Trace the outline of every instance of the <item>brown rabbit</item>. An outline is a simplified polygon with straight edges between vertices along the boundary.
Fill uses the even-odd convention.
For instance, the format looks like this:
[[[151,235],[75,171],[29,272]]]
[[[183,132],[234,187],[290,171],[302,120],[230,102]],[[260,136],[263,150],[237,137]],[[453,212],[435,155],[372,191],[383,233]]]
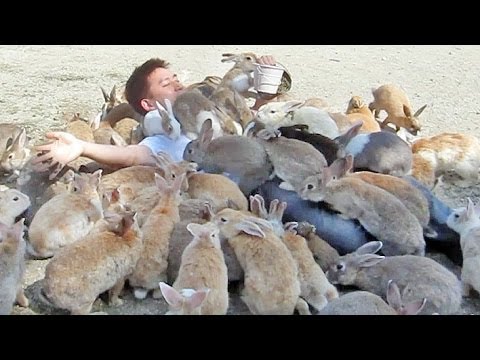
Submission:
[[[425,252],[425,242],[423,235],[422,227],[416,217],[407,209],[403,203],[390,193],[378,187],[365,182],[357,177],[345,176],[351,169],[353,165],[353,157],[349,154],[346,158],[336,160],[329,168],[325,168],[321,176],[306,178],[299,195],[305,200],[317,202],[323,201],[327,203],[334,209],[350,219],[357,219],[367,231],[385,244],[383,251],[386,256],[412,254],[423,256]]]
[[[178,276],[173,284],[174,291],[160,283],[162,293],[166,300],[170,306],[170,310],[168,314],[178,314],[187,315],[192,314],[195,309],[186,305],[187,301],[179,295],[178,291],[185,289],[191,289],[195,290],[208,289],[208,294],[198,310],[198,314],[203,315],[225,315],[228,309],[229,299],[227,269],[220,244],[218,227],[214,224],[210,222],[203,225],[192,223],[187,226],[188,231],[193,235],[193,239],[187,246],[182,254],[181,263]]]
[[[347,117],[351,120],[352,125],[358,120],[362,120],[363,124],[360,129],[359,133],[366,133],[377,132],[381,131],[380,125],[375,118],[373,114],[366,104],[360,96],[353,96],[350,100],[346,112]]]
[[[26,247],[24,237],[24,219],[22,219],[12,226],[8,226],[0,222],[0,315],[9,315],[13,308],[14,303],[16,302],[23,307],[28,307],[29,303],[28,299],[25,297],[22,285],[25,268],[25,261],[24,259]]]
[[[253,314],[275,314],[292,315],[299,301],[300,285],[298,278],[298,270],[292,255],[283,243],[272,231],[271,225],[264,220],[230,209],[224,209],[215,215],[213,222],[219,226],[222,237],[227,238],[245,272],[244,286],[241,297],[244,302]]]
[[[179,212],[179,205],[181,201],[180,192],[180,188],[184,180],[184,175],[176,178],[170,187],[164,178],[155,173],[155,180],[160,196],[157,203],[150,213],[142,227],[143,237],[143,251],[133,273],[128,279],[130,284],[134,289],[134,294],[137,299],[144,299],[150,290],[155,290],[153,294],[154,298],[160,298],[161,294],[157,284],[161,281],[166,281],[167,277],[168,253],[169,243],[175,224],[180,221]]]
[[[45,297],[48,302],[59,308],[69,310],[72,315],[84,315],[90,313],[93,304],[100,294],[106,291],[110,291],[110,303],[116,305],[121,303],[117,296],[123,288],[125,278],[132,272],[140,256],[142,249],[142,233],[138,226],[134,213],[127,211],[120,215],[112,216],[109,221],[111,226],[109,231],[93,234],[78,242],[62,249],[55,256],[46,267],[45,276],[41,297]]]
[[[6,148],[10,146],[13,142],[20,134],[22,131],[22,127],[19,126],[14,124],[6,123],[0,123],[0,159],[1,159]]]
[[[29,241],[27,245],[28,252],[32,255],[41,258],[45,258],[52,257],[60,248],[72,243],[85,237],[93,227],[96,221],[103,217],[103,211],[100,196],[98,192],[102,171],[100,170],[92,174],[76,174],[72,186],[72,192],[58,195],[54,197],[46,203],[42,205],[35,215],[29,227]]]
[[[380,113],[383,109],[388,115],[382,124],[382,128],[386,126],[390,123],[394,124],[397,132],[400,128],[404,128],[415,136],[421,128],[418,118],[427,106],[425,105],[419,109],[416,113],[412,115],[412,108],[409,100],[404,91],[397,86],[392,84],[388,84],[372,90],[374,101],[369,104],[369,108],[374,114],[377,119]]]
[[[88,120],[81,118],[80,113],[75,113],[73,117],[68,121],[66,127],[66,131],[72,134],[77,138],[84,141],[93,143],[94,141],[93,131],[92,130],[88,123]]]
[[[298,235],[304,237],[307,241],[308,246],[312,253],[316,261],[324,272],[328,270],[330,266],[336,262],[340,256],[337,250],[316,234],[316,228],[312,225],[307,222],[302,222],[298,224],[297,231]]]
[[[3,223],[4,225],[11,226],[15,223],[15,219],[22,214],[30,207],[31,203],[29,197],[21,192],[17,190],[13,189],[8,189],[4,191],[0,191],[0,223]]]

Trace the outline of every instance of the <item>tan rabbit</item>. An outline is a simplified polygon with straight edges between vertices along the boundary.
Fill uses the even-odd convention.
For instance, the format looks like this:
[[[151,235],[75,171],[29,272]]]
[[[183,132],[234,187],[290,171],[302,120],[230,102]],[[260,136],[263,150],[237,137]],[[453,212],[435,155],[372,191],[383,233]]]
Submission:
[[[354,158],[350,155],[343,159],[336,160],[329,168],[325,168],[321,176],[311,177],[306,179],[299,194],[303,199],[318,202],[323,201],[327,203],[334,209],[350,219],[357,219],[368,232],[384,243],[383,253],[388,256],[411,254],[423,256],[425,252],[425,242],[422,227],[416,217],[407,209],[403,203],[390,193],[378,187],[365,182],[358,178],[344,175],[351,170]]]
[[[128,279],[130,284],[134,289],[134,294],[137,299],[144,299],[150,290],[155,290],[153,294],[154,298],[160,298],[160,290],[158,287],[158,282],[167,280],[167,272],[169,243],[175,224],[180,221],[179,212],[179,205],[181,201],[180,192],[180,188],[184,180],[184,175],[176,178],[170,187],[164,178],[155,173],[155,180],[160,196],[157,203],[146,220],[142,227],[144,245],[142,253],[133,273]]]
[[[426,185],[432,188],[439,177],[443,175],[444,182],[452,182],[456,185],[464,187],[470,186],[478,181],[478,176],[480,169],[480,142],[477,137],[468,134],[454,133],[443,133],[434,136],[417,140],[412,144],[413,159],[412,176]]]
[[[426,298],[408,303],[404,304],[398,287],[391,279],[388,284],[388,288],[386,296],[387,303],[379,296],[366,291],[355,291],[342,296],[329,303],[318,315],[415,315],[421,312],[427,300]]]
[[[273,169],[263,145],[253,139],[242,136],[224,136],[213,140],[213,134],[212,123],[209,119],[202,125],[202,129],[198,139],[191,142],[186,146],[183,157],[184,160],[197,163],[199,168],[206,172],[219,174],[224,173],[229,173],[229,178],[237,183],[242,192],[246,195],[256,188],[268,179]]]
[[[286,225],[286,230],[282,240],[290,251],[298,266],[301,291],[300,296],[309,304],[318,311],[325,307],[328,303],[339,296],[337,289],[328,281],[323,271],[315,261],[314,257],[305,240],[302,236],[298,235],[295,229],[298,225],[297,223],[290,223]]]
[[[366,133],[377,132],[381,131],[380,125],[375,118],[373,114],[366,104],[360,96],[353,96],[350,100],[346,112],[347,117],[351,120],[352,125],[358,120],[362,120],[363,124],[360,129],[359,133]]]
[[[4,225],[11,226],[15,223],[15,219],[22,214],[30,207],[31,203],[29,197],[21,192],[17,190],[13,189],[8,189],[4,191],[0,191],[0,223],[3,223]]]
[[[348,176],[360,179],[370,184],[381,188],[393,195],[402,202],[405,206],[418,220],[420,224],[425,231],[429,231],[428,226],[430,219],[430,214],[428,201],[421,191],[412,185],[408,181],[389,175],[379,174],[371,172],[356,172],[349,175]]]
[[[421,128],[420,122],[418,118],[427,106],[425,105],[419,109],[416,113],[412,115],[412,108],[409,100],[404,91],[397,86],[392,84],[388,84],[372,90],[374,101],[369,104],[369,108],[374,114],[377,119],[380,113],[383,109],[388,115],[382,124],[382,128],[386,126],[390,123],[394,124],[397,132],[400,128],[404,128],[414,135],[416,135]]]
[[[28,307],[29,301],[25,296],[22,286],[25,269],[25,261],[24,259],[26,247],[24,237],[24,219],[22,219],[11,226],[0,223],[0,315],[9,315],[13,308],[15,302],[24,307]]]
[[[405,302],[426,298],[427,302],[421,314],[452,314],[459,310],[461,302],[461,287],[456,275],[437,262],[429,258],[410,255],[385,257],[373,254],[382,248],[382,243],[377,241],[367,243],[352,253],[341,257],[327,272],[327,277],[332,284],[353,285],[363,290],[371,292],[385,299],[388,284],[391,279],[397,284],[402,293],[402,297]]]
[[[66,132],[73,134],[77,138],[84,141],[93,143],[94,141],[93,131],[92,130],[88,123],[88,120],[81,118],[80,113],[75,113],[73,117],[68,120],[66,127]]]
[[[235,64],[223,77],[221,83],[219,84],[219,88],[224,87],[234,90],[241,94],[245,98],[251,97],[253,95],[248,90],[253,87],[253,74],[258,62],[258,58],[256,54],[249,52],[244,52],[246,53],[234,54],[227,53],[222,55],[224,58],[220,61],[224,62],[234,62]]]
[[[28,252],[32,255],[41,258],[45,258],[52,257],[60,248],[73,243],[85,237],[93,227],[96,221],[103,217],[103,211],[100,196],[98,192],[101,176],[101,169],[93,174],[76,174],[72,186],[72,192],[58,195],[40,207],[33,219],[29,228],[29,241],[27,245]]]
[[[140,256],[142,249],[142,234],[136,222],[135,214],[131,212],[126,212],[110,218],[110,229],[100,234],[96,233],[88,236],[84,239],[60,250],[48,264],[45,271],[45,277],[41,296],[46,297],[47,301],[56,307],[70,311],[72,315],[84,315],[90,313],[93,304],[100,294],[106,291],[110,292],[110,304],[117,305],[121,303],[118,296],[123,288],[125,278],[132,272]]]
[[[22,131],[22,127],[19,126],[14,124],[6,123],[0,123],[0,159],[1,159],[6,148],[10,146],[13,142],[20,134]]]
[[[233,249],[245,273],[244,286],[241,297],[250,310],[254,314],[275,315],[292,315],[299,301],[300,285],[298,278],[298,269],[291,254],[285,245],[272,231],[271,225],[264,220],[230,209],[224,209],[215,215],[212,221],[220,227],[221,236],[226,238]]]
[[[468,204],[466,208],[455,209],[449,216],[447,220],[447,225],[460,234],[460,242],[463,258],[463,264],[461,273],[462,287],[462,292],[463,296],[468,297],[472,289],[480,293],[480,276],[479,272],[480,258],[480,205],[475,206],[469,197]]]
[[[32,151],[28,143],[28,139],[26,129],[23,128],[18,135],[12,142],[8,142],[9,145],[4,149],[2,157],[0,161],[0,169],[7,173],[13,174],[18,177],[20,175],[20,171],[25,168],[30,160],[32,155]]]
[[[280,189],[295,191],[300,189],[303,181],[310,176],[321,174],[323,170],[328,164],[323,154],[318,151],[313,145],[296,139],[291,139],[283,137],[275,137],[270,130],[265,129],[259,131],[255,139],[263,145],[273,166],[275,175],[284,181],[280,185]]]
[[[316,234],[316,227],[306,222],[302,222],[298,224],[297,231],[298,235],[304,237],[307,241],[308,246],[312,253],[316,261],[324,272],[328,270],[330,266],[338,260],[340,256],[337,250]]]
[[[193,199],[184,200],[180,203],[179,208],[180,221],[176,223],[169,242],[167,275],[168,283],[172,284],[175,280],[177,278],[181,263],[181,258],[184,250],[192,240],[192,236],[188,230],[187,227],[190,223],[203,224],[211,220],[212,214],[211,206],[208,201]]]
[[[188,231],[193,235],[193,240],[188,244],[183,253],[181,259],[181,265],[179,271],[178,276],[173,284],[173,291],[160,282],[160,287],[163,295],[170,306],[170,310],[168,314],[188,315],[193,313],[196,309],[187,305],[188,303],[178,292],[184,289],[191,289],[195,290],[208,289],[208,293],[205,300],[201,304],[199,309],[197,310],[199,315],[226,315],[228,309],[229,299],[227,269],[220,243],[218,226],[210,222],[203,225],[192,223],[187,226]]]
[[[102,94],[104,98],[104,103],[101,108],[101,114],[100,118],[101,120],[105,118],[110,112],[113,108],[123,103],[126,103],[126,99],[122,96],[118,96],[117,93],[117,89],[116,85],[114,85],[109,95],[102,86],[101,88]],[[93,128],[95,129],[99,128],[98,127],[98,123],[97,126]],[[122,93],[125,91],[121,91]]]

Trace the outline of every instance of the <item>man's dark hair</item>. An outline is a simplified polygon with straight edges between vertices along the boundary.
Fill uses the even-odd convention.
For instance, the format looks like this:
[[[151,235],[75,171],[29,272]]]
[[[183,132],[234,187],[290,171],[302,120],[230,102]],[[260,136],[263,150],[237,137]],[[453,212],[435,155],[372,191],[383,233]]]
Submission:
[[[148,88],[148,83],[147,78],[156,68],[168,68],[170,64],[164,60],[157,58],[152,58],[147,61],[135,69],[127,81],[125,89],[125,97],[129,104],[140,114],[145,115],[146,112],[141,105],[141,100],[147,96]]]

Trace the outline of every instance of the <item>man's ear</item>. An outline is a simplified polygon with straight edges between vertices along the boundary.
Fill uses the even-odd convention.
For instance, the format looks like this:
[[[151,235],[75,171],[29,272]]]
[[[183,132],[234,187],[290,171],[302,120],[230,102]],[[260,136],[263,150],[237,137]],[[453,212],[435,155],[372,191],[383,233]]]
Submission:
[[[151,101],[148,99],[142,99],[140,103],[143,109],[147,112],[149,112],[157,109],[153,101]]]

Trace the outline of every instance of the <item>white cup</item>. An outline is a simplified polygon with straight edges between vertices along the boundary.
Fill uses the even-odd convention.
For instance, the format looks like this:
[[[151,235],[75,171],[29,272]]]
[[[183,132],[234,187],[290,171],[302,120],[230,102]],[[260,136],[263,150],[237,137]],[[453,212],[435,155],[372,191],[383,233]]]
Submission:
[[[254,87],[256,91],[264,93],[272,94],[276,94],[281,83],[282,78],[284,71],[284,69],[278,66],[264,65],[258,64],[254,71]]]

